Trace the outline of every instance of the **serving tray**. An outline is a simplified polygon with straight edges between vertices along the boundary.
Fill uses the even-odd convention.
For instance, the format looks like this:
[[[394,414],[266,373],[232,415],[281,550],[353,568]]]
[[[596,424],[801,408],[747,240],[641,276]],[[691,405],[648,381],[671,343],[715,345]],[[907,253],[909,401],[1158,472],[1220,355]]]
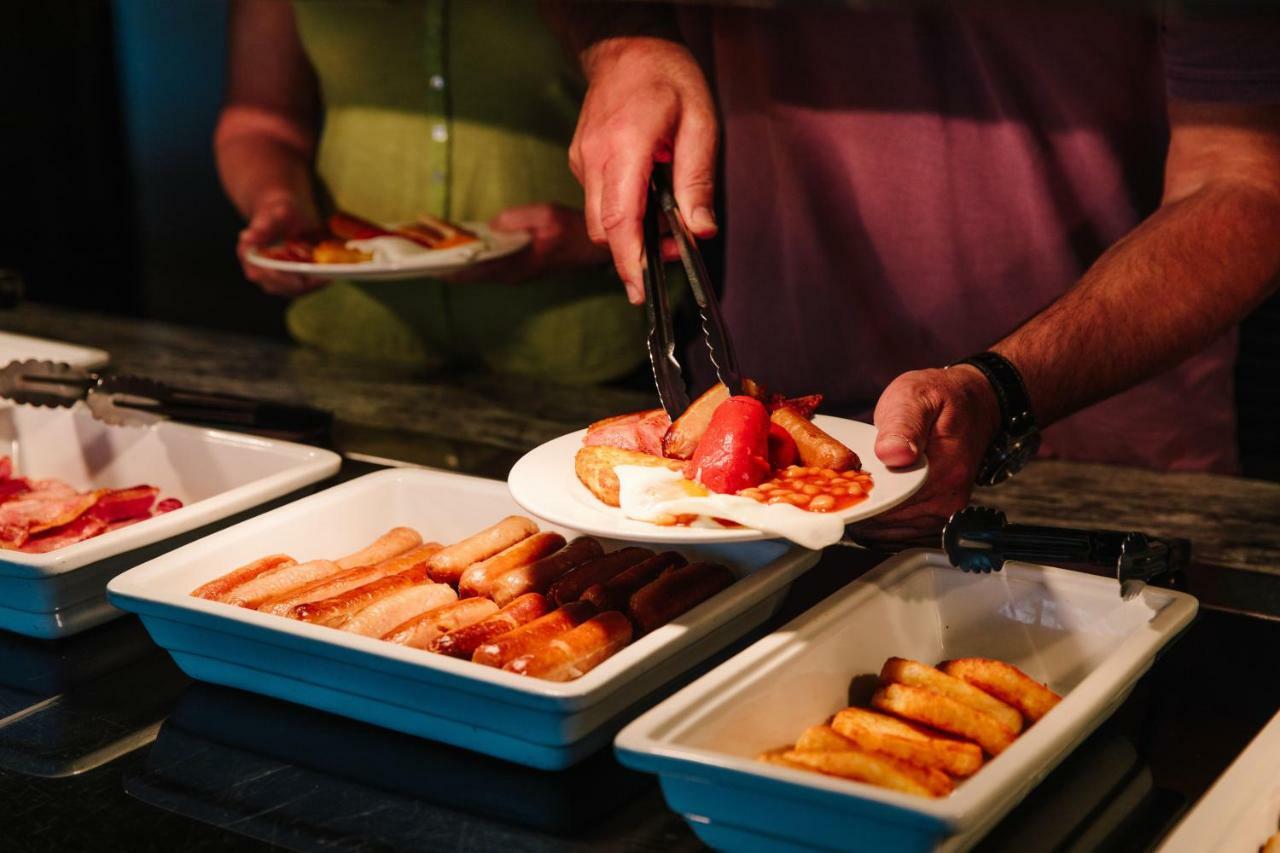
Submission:
[[[374,472],[213,534],[117,577],[107,588],[113,604],[139,614],[150,634],[191,677],[279,698],[536,767],[554,769],[572,765],[607,743],[620,726],[657,699],[655,692],[764,621],[776,610],[792,580],[817,562],[818,553],[770,542],[682,548],[691,559],[713,559],[735,567],[741,579],[673,622],[641,638],[581,678],[564,683],[542,681],[329,628],[190,597],[191,589],[264,554],[285,552],[300,560],[351,552],[397,524],[417,528],[427,540],[453,542],[519,511],[503,483],[439,471],[405,468]],[[572,537],[573,530],[546,526]]]
[[[1121,601],[1114,580],[1053,568],[1011,563],[998,575],[965,574],[950,566],[941,551],[916,550],[896,556],[710,672],[633,722],[615,740],[622,763],[659,775],[668,802],[706,843],[720,850],[961,850],[971,846],[1118,707],[1159,651],[1193,619],[1198,602],[1184,593],[1149,587],[1131,602]],[[885,659],[893,655],[931,662],[977,655],[1008,661],[1065,696],[1060,704],[948,797],[930,799],[757,761],[760,752],[794,742],[802,731],[850,704],[863,704]]]

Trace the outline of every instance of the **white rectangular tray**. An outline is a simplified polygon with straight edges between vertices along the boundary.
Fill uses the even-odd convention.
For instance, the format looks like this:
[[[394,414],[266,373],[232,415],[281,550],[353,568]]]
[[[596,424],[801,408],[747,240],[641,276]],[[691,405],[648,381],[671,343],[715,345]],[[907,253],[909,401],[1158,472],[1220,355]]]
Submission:
[[[94,419],[85,407],[58,409],[0,404],[0,455],[12,456],[16,475],[61,479],[81,490],[97,487],[119,488],[143,484],[158,486],[161,496],[181,499],[183,508],[42,555],[0,550],[0,628],[42,638],[70,635],[121,614],[105,600],[105,585],[110,578],[156,554],[165,542],[335,474],[342,460],[333,452],[299,444],[166,422],[146,427],[112,427]]]
[[[685,553],[730,564],[746,577],[671,623],[642,638],[579,679],[565,683],[542,681],[329,628],[190,597],[191,589],[242,564],[278,551],[302,560],[351,552],[397,524],[414,527],[428,540],[453,542],[520,510],[501,482],[430,470],[404,468],[371,473],[231,527],[116,577],[108,587],[113,604],[139,614],[153,637],[191,677],[268,695],[537,767],[552,769],[569,766],[599,748],[650,694],[767,619],[780,604],[791,581],[817,561],[818,553],[771,542],[689,548]]]
[[[109,360],[108,353],[100,349],[7,332],[0,332],[0,368],[15,360],[38,359],[66,363],[74,367],[89,369],[96,369],[105,366]]]
[[[1265,842],[1280,830],[1280,713],[1278,713],[1250,743],[1178,825],[1159,848],[1159,853],[1257,853]],[[1265,675],[1269,668],[1264,664],[1259,673],[1261,677],[1274,677],[1274,665],[1270,666],[1271,676]],[[1264,660],[1273,654],[1274,649],[1259,650]]]
[[[1055,568],[1009,564],[998,574],[965,574],[950,566],[940,551],[911,551],[895,557],[707,674],[629,725],[615,741],[622,762],[660,776],[666,798],[705,842],[718,849],[917,851],[963,849],[973,844],[1120,704],[1161,648],[1192,620],[1198,605],[1193,597],[1150,587],[1132,602],[1122,602],[1115,581]],[[848,705],[852,680],[876,675],[890,655],[932,662],[963,656],[993,657],[1010,662],[1065,696],[1061,704],[947,798],[931,800],[850,781],[766,764],[755,759],[759,752],[792,743],[803,730]]]

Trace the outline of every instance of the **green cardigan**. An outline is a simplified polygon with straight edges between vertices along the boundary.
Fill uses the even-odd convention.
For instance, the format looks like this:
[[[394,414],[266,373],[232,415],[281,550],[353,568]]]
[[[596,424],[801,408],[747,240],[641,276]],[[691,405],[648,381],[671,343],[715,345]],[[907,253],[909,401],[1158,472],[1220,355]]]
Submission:
[[[320,82],[325,116],[315,164],[323,188],[337,207],[377,221],[406,220],[424,211],[462,221],[486,221],[508,206],[550,201],[581,208],[582,192],[567,166],[567,152],[582,95],[582,81],[529,0],[297,0],[294,6],[299,34]],[[599,382],[627,374],[643,362],[644,312],[627,304],[621,287],[607,264],[511,285],[488,283],[452,285],[428,279],[379,283],[337,282],[297,300],[288,310],[288,327],[298,340],[328,350],[434,368],[468,365],[574,383]]]

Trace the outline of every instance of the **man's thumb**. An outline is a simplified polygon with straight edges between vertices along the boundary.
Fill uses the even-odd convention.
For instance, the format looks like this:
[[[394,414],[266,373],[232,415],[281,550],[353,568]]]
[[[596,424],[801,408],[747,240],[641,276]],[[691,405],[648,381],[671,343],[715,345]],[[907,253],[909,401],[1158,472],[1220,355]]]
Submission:
[[[930,430],[937,415],[936,407],[930,403],[925,395],[920,394],[913,381],[906,375],[898,378],[883,392],[875,410],[874,421],[878,431],[875,447],[876,456],[889,467],[904,467],[919,460],[926,449]]]

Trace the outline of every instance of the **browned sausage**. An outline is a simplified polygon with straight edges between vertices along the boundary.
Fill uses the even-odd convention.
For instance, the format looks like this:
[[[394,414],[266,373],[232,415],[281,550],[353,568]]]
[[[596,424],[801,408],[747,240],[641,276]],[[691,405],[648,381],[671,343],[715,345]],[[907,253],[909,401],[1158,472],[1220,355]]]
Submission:
[[[804,466],[831,469],[836,471],[857,470],[861,467],[859,458],[852,450],[788,406],[783,406],[771,412],[771,420],[786,430],[796,443],[800,460]]]
[[[459,593],[462,597],[489,596],[491,587],[500,576],[511,570],[528,565],[548,556],[564,547],[566,539],[558,533],[544,532],[529,537],[482,561],[473,564],[464,571],[459,581]]]
[[[620,612],[610,611],[596,615],[574,628],[554,638],[542,647],[522,656],[512,659],[503,666],[508,671],[554,681],[567,681],[581,676],[627,645],[632,638],[633,628],[626,616]]]
[[[587,620],[596,612],[594,607],[584,602],[572,602],[545,615],[479,646],[472,655],[472,661],[488,666],[501,667],[515,658],[536,651],[550,640],[574,628]]]
[[[605,582],[627,568],[653,556],[654,552],[647,548],[627,547],[588,561],[570,570],[560,577],[550,588],[547,596],[556,604],[562,606],[570,602],[577,601],[588,588],[595,584]]]
[[[640,633],[647,633],[669,622],[730,585],[735,579],[733,573],[723,565],[706,563],[695,563],[667,572],[632,595],[628,607],[629,614]]]
[[[305,603],[295,606],[289,615],[293,618],[324,625],[337,625],[384,596],[423,582],[429,578],[425,564],[419,564],[413,568],[397,574],[385,577],[327,599]]]
[[[287,555],[277,554],[259,559],[204,584],[191,592],[191,596],[212,600],[221,600],[224,595],[236,587],[269,572],[295,565],[297,561]]]
[[[460,658],[470,659],[475,650],[482,644],[546,614],[551,609],[545,597],[537,593],[530,593],[511,602],[495,615],[478,623],[450,631],[438,637],[427,646],[429,651]]]
[[[487,559],[537,532],[539,527],[531,520],[521,516],[509,516],[502,521],[445,548],[435,554],[428,564],[432,580],[457,585],[463,572],[474,563]]]
[[[670,569],[686,565],[688,560],[675,551],[666,551],[649,558],[628,568],[601,584],[595,584],[584,592],[580,600],[587,601],[603,611],[614,610],[624,610],[632,594]]]
[[[500,605],[504,606],[522,595],[532,592],[545,593],[552,584],[568,571],[588,560],[601,556],[604,550],[598,541],[589,537],[580,537],[558,552],[528,565],[515,568],[498,577],[490,586],[488,594]]]

